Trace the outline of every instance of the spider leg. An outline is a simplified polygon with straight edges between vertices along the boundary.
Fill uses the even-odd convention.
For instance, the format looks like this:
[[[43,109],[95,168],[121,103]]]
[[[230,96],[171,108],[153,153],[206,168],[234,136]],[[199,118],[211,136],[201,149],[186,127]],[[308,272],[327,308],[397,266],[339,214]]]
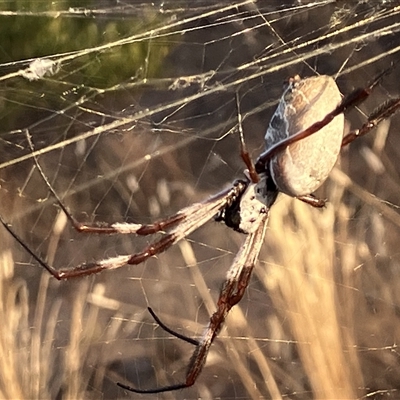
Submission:
[[[59,206],[67,217],[74,229],[80,233],[99,234],[135,234],[144,236],[153,234],[159,232],[164,231],[170,227],[176,225],[185,218],[185,209],[173,215],[150,224],[122,223],[85,223],[79,222],[71,213],[65,205],[52,186],[40,165],[36,156],[34,156],[34,160],[36,167],[47,187]],[[28,130],[25,130],[25,134],[30,148],[33,154],[35,150]]]
[[[301,196],[295,197],[299,200],[303,202],[316,208],[324,208],[327,200],[318,198],[313,195],[314,194],[310,194],[308,195]]]
[[[134,265],[140,264],[152,256],[161,253],[197,229],[211,219],[222,209],[230,205],[247,187],[247,182],[238,180],[230,187],[202,203],[196,203],[182,210],[177,215],[182,215],[178,225],[169,231],[160,239],[148,245],[140,252],[130,255],[123,255],[97,261],[82,264],[74,268],[58,270],[48,264],[44,261],[28,247],[0,216],[0,222],[5,228],[30,255],[45,269],[58,280],[67,279],[98,273],[106,269],[115,269],[127,264]]]
[[[236,104],[238,120],[238,125],[240,141],[241,156],[248,170],[248,174],[252,182],[255,183],[259,182],[259,176],[256,170],[253,162],[248,151],[244,138],[242,123],[242,116],[240,110],[240,105],[238,93],[236,91]]]
[[[6,221],[0,216],[0,222],[3,226],[24,249],[27,253],[31,255],[39,264],[41,266],[57,279],[61,279],[58,276],[58,271],[49,265],[31,250],[19,236],[14,232]]]
[[[167,332],[181,340],[185,341],[195,346],[199,346],[199,342],[196,340],[181,334],[173,330],[163,323],[153,310],[151,307],[147,307],[149,312],[153,318],[162,329]]]
[[[400,108],[400,97],[392,99],[385,102],[377,108],[374,111],[368,118],[367,122],[363,124],[361,128],[352,131],[347,134],[343,139],[342,143],[342,147],[347,145],[359,137],[364,135],[376,127],[379,123],[395,114]]]
[[[211,317],[208,325],[201,339],[197,343],[196,348],[190,361],[185,381],[180,384],[166,386],[155,389],[138,389],[124,384],[118,383],[119,386],[127,390],[137,393],[145,393],[152,394],[176,390],[186,388],[192,386],[197,379],[204,365],[211,345],[221,329],[223,324],[230,309],[238,303],[242,298],[249,283],[250,277],[264,240],[268,217],[268,211],[260,222],[255,232],[248,234],[244,243],[228,271],[226,281],[223,286],[217,302],[217,309]],[[193,344],[186,336],[180,337],[181,335],[160,324],[160,326],[168,332],[181,339]],[[157,317],[156,322],[160,322]]]

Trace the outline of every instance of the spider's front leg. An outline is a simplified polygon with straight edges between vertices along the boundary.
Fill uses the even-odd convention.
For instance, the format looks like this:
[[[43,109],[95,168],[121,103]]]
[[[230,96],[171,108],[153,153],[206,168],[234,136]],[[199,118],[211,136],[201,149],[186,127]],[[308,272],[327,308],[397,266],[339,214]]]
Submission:
[[[249,283],[250,277],[259,254],[264,238],[267,224],[269,209],[266,208],[264,213],[260,214],[260,217],[253,227],[253,232],[249,233],[228,272],[227,277],[219,296],[217,303],[217,309],[211,317],[208,325],[201,339],[198,341],[179,334],[164,325],[157,317],[151,309],[150,311],[155,319],[163,329],[182,340],[186,341],[196,346],[190,361],[185,380],[183,383],[166,386],[154,389],[139,389],[120,383],[117,384],[123,388],[132,392],[152,394],[176,390],[186,388],[192,386],[196,381],[205,363],[211,345],[220,331],[228,313],[232,307],[236,305],[242,298]]]
[[[346,135],[343,139],[342,143],[342,147],[346,146],[356,139],[366,134],[373,129],[378,125],[384,120],[390,117],[396,113],[400,108],[400,97],[399,97],[388,100],[375,109],[371,115],[369,115],[367,122],[363,124],[361,128],[353,130]]]
[[[90,223],[79,222],[68,209],[53,187],[43,170],[36,156],[34,160],[37,169],[49,191],[54,198],[59,207],[60,207],[75,230],[80,233],[99,234],[111,235],[112,234],[134,234],[142,236],[146,236],[165,231],[182,222],[189,215],[189,210],[184,209],[173,215],[163,219],[154,222],[150,224],[124,223],[108,223],[104,222]],[[34,154],[35,150],[31,137],[28,130],[26,130],[25,135],[32,153]],[[218,193],[215,197],[219,197]]]
[[[138,253],[118,256],[89,263],[85,263],[73,268],[58,270],[48,264],[31,249],[22,240],[0,216],[0,222],[25,250],[45,269],[54,277],[59,280],[63,279],[67,279],[94,274],[109,269],[115,269],[127,265],[136,265],[141,263],[149,258],[166,250],[173,245],[190,234],[211,219],[222,209],[239,199],[249,184],[243,180],[238,180],[230,187],[207,200],[201,203],[196,203],[183,209],[173,216],[149,225],[119,223],[105,229],[115,229],[119,233],[134,233],[138,235],[147,235],[158,232],[161,226],[167,231],[162,238],[151,243]],[[114,232],[102,232],[105,233],[116,233]],[[94,233],[100,233],[95,230]]]

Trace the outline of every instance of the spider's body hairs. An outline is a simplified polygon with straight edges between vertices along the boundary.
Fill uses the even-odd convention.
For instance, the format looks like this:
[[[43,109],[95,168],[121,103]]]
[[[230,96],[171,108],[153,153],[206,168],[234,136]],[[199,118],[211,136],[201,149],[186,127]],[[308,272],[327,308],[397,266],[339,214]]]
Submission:
[[[395,113],[400,107],[400,98],[392,99],[373,112],[364,125],[343,137],[342,113],[365,100],[391,67],[382,73],[365,88],[355,90],[341,101],[336,83],[328,77],[291,78],[265,136],[267,147],[254,164],[244,144],[240,113],[238,113],[242,150],[241,155],[247,169],[244,174],[244,179],[237,180],[229,187],[206,201],[186,207],[174,215],[148,225],[124,223],[104,224],[87,224],[77,221],[68,210],[52,187],[36,158],[34,157],[37,168],[48,188],[77,232],[104,234],[126,234],[149,235],[159,232],[164,234],[162,238],[151,243],[140,252],[132,255],[123,255],[80,265],[70,269],[57,270],[37,256],[0,216],[0,222],[29,254],[56,279],[66,279],[94,274],[106,269],[115,269],[127,264],[140,264],[150,257],[166,250],[214,217],[228,226],[247,235],[228,272],[217,302],[217,308],[212,316],[202,338],[198,341],[175,332],[162,323],[150,308],[149,311],[159,325],[170,334],[195,346],[184,382],[154,389],[139,389],[118,383],[123,388],[136,393],[157,393],[185,388],[194,384],[204,366],[210,346],[218,334],[230,309],[240,301],[246,289],[263,242],[270,209],[280,191],[320,208],[324,203],[310,195],[310,187],[314,190],[325,181],[336,161],[340,148],[368,132],[382,121]],[[314,149],[327,143],[327,135],[330,141],[328,160],[323,159],[324,152],[315,152],[319,156],[314,157]],[[312,107],[322,108],[324,112],[315,114]],[[33,152],[33,145],[27,132],[28,142]],[[297,113],[302,116],[300,123],[296,119]],[[295,170],[305,168],[305,173]]]

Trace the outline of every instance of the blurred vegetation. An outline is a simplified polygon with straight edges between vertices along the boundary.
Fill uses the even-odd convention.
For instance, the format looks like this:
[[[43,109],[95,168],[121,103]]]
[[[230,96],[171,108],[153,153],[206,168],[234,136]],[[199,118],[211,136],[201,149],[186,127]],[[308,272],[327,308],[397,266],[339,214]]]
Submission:
[[[149,31],[163,24],[162,14],[153,12],[150,8],[142,8],[134,15],[108,15],[107,19],[92,15],[90,10],[97,5],[92,1],[59,1],[55,2],[43,1],[20,0],[0,3],[0,11],[15,12],[17,15],[0,15],[0,36],[2,40],[0,51],[0,75],[4,75],[28,68],[33,59],[46,58],[56,62],[67,53],[78,52],[73,59],[62,63],[56,71],[57,82],[48,74],[38,81],[30,81],[19,76],[7,81],[7,88],[0,88],[0,97],[6,100],[1,103],[1,124],[4,131],[16,128],[14,122],[23,115],[27,121],[26,114],[32,107],[36,113],[39,109],[57,110],[66,106],[64,93],[72,90],[76,101],[77,88],[86,94],[93,89],[102,91],[117,85],[122,88],[125,83],[162,76],[164,61],[175,42],[155,39],[129,40],[132,36]]]

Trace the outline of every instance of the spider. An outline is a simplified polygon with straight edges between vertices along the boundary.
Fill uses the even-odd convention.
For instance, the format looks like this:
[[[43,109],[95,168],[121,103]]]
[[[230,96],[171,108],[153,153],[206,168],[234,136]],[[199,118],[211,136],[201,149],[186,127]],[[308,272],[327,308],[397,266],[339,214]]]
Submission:
[[[238,110],[238,125],[241,147],[241,156],[246,167],[243,177],[233,182],[231,186],[205,201],[193,204],[179,211],[174,215],[150,224],[118,223],[86,224],[76,220],[55,192],[36,159],[35,163],[48,188],[74,228],[81,233],[152,235],[159,232],[163,234],[162,238],[153,242],[137,253],[130,255],[122,255],[80,265],[74,268],[58,270],[49,265],[33,252],[0,216],[0,222],[28,253],[57,280],[86,276],[106,270],[115,269],[127,264],[136,265],[166,250],[212,219],[224,222],[228,227],[247,235],[228,272],[217,302],[217,309],[211,317],[202,337],[196,340],[180,334],[167,327],[149,307],[149,312],[160,327],[172,335],[195,346],[184,382],[151,389],[141,389],[117,382],[120,387],[132,392],[153,394],[187,388],[195,383],[203,368],[211,345],[217,336],[231,308],[241,300],[247,287],[264,239],[270,209],[280,192],[304,201],[315,207],[323,207],[326,201],[315,198],[312,193],[326,180],[338,157],[341,148],[374,128],[383,120],[395,113],[400,107],[400,97],[387,101],[372,113],[362,127],[344,135],[344,112],[364,101],[389,70],[385,70],[365,88],[355,90],[343,99],[333,78],[326,76],[317,76],[301,79],[298,75],[290,79],[271,120],[265,136],[266,149],[253,164],[244,142],[240,113]],[[33,151],[33,146],[28,132],[27,141]],[[236,100],[239,109],[238,96]]]

